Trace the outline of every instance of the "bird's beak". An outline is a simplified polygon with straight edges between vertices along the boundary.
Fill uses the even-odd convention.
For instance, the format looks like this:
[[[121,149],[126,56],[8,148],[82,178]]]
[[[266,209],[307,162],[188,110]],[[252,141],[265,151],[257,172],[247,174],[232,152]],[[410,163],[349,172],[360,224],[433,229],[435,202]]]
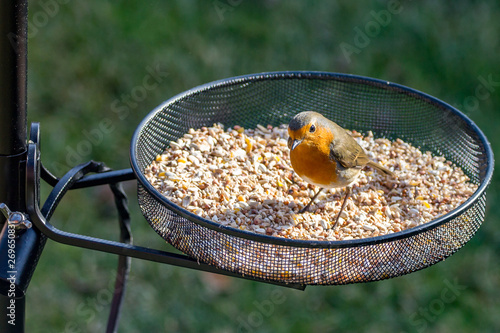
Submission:
[[[292,141],[292,144],[290,149],[291,151],[295,149],[303,140],[304,139],[300,140],[296,139]]]

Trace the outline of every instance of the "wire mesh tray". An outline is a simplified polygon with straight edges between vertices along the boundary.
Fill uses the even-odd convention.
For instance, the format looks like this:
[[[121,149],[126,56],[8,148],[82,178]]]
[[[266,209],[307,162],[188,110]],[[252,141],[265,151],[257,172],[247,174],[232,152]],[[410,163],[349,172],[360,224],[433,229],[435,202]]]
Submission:
[[[273,72],[231,78],[214,82],[195,88],[170,99],[151,112],[136,129],[131,144],[131,165],[138,179],[138,200],[143,214],[154,230],[176,248],[199,261],[236,273],[277,282],[310,285],[329,285],[373,281],[404,275],[429,266],[443,260],[461,248],[476,232],[484,220],[486,193],[493,171],[493,155],[488,141],[476,125],[458,110],[428,95],[400,85],[360,76],[314,72]],[[392,139],[400,138],[424,150],[444,156],[462,169],[479,188],[465,203],[449,213],[423,225],[400,232],[371,238],[343,241],[303,241],[262,235],[223,226],[194,214],[168,200],[145,179],[144,170],[167,146],[169,142],[183,136],[189,129],[221,123],[227,126],[239,125],[248,128],[255,128],[257,124],[276,126],[288,122],[295,114],[307,110],[316,110],[345,128],[367,131]]]

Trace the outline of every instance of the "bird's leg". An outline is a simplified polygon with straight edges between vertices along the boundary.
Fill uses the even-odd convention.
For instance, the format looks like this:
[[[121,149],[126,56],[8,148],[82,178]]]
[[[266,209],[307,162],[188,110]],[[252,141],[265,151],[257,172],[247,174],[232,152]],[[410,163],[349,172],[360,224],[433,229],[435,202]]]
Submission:
[[[318,192],[314,195],[310,201],[303,209],[298,212],[301,213],[302,213],[306,211],[316,198],[323,189],[324,188],[320,188]]]
[[[340,210],[337,216],[335,223],[332,228],[335,228],[337,225],[341,214],[345,207],[347,200],[351,194],[352,190],[352,188],[351,186],[347,186],[346,190],[346,194]]]

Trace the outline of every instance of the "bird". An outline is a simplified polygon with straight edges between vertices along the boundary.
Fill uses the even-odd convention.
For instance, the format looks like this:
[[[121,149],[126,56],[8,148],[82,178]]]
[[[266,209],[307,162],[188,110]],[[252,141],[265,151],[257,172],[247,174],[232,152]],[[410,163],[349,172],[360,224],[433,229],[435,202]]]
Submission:
[[[318,112],[310,111],[306,111],[296,114],[290,121],[288,127],[288,139],[287,144],[290,151],[290,160],[294,171],[305,181],[319,187],[318,192],[312,197],[310,201],[299,213],[305,212],[324,188],[346,188],[346,194],[340,210],[334,223],[333,228],[337,225],[341,214],[352,191],[352,185],[357,179],[362,169],[367,165],[389,176],[394,178],[395,174],[390,170],[379,164],[369,159],[364,150],[346,130],[334,122],[328,119]]]

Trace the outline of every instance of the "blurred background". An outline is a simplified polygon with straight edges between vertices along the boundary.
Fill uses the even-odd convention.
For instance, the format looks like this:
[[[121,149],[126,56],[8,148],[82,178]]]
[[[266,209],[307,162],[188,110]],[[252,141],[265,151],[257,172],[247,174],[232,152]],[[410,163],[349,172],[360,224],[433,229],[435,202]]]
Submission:
[[[427,93],[457,107],[471,118],[486,134],[498,158],[500,151],[499,127],[500,121],[500,6],[498,1],[340,1],[221,0],[211,1],[104,1],[30,0],[29,8],[29,120],[42,123],[42,162],[59,177],[76,164],[92,159],[105,162],[114,169],[128,168],[130,139],[139,122],[154,108],[168,98],[201,84],[233,76],[267,71],[308,70],[357,74],[399,83]],[[324,287],[308,287],[300,291],[133,259],[120,325],[120,332],[425,332],[500,332],[500,230],[500,208],[493,204],[499,200],[500,184],[498,171],[489,189],[486,220],[477,234],[465,247],[442,263],[406,276],[374,283]],[[116,270],[117,256],[72,247],[48,241],[28,291],[26,320],[28,332],[101,332],[105,328]],[[118,240],[117,215],[107,186],[70,192],[52,218],[53,224],[65,230]],[[138,209],[135,182],[127,182],[135,243],[163,249],[171,249],[149,226]]]

